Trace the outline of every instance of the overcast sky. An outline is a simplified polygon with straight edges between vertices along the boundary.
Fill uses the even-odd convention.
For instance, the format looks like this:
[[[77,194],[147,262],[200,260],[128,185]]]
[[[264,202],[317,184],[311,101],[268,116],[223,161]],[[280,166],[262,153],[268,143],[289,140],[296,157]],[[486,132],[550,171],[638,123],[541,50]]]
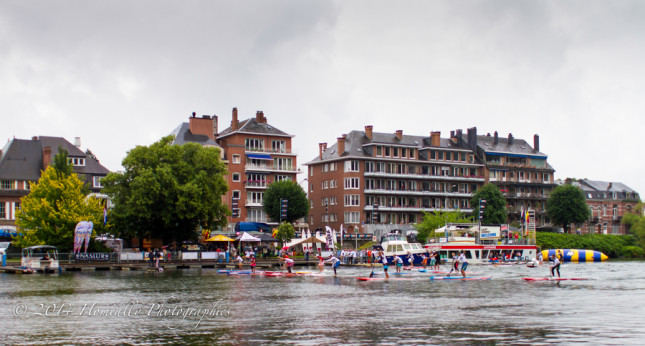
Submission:
[[[1,1],[0,6],[0,137],[3,144],[13,137],[27,139],[35,135],[62,136],[72,142],[79,135],[83,149],[89,148],[109,170],[119,170],[126,153],[136,145],[148,145],[168,134],[194,112],[219,116],[221,130],[230,125],[232,107],[238,107],[242,121],[262,109],[270,124],[295,136],[293,146],[301,165],[318,155],[318,142],[334,143],[341,134],[373,125],[374,131],[422,135],[438,130],[447,138],[451,130],[477,127],[479,135],[498,131],[504,138],[509,133],[532,144],[533,134],[540,134],[540,148],[556,171],[556,178],[570,177],[623,182],[643,195],[645,188],[642,148],[645,105],[645,1],[302,1]]]

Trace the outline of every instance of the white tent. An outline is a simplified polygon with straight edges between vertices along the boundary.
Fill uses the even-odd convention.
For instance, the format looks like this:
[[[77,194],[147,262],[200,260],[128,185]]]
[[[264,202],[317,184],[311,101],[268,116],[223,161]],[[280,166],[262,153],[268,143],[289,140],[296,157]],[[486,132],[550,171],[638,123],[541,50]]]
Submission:
[[[241,236],[241,237],[237,239],[238,241],[245,242],[259,242],[262,240],[259,238],[255,237],[251,235],[246,232],[244,232]]]

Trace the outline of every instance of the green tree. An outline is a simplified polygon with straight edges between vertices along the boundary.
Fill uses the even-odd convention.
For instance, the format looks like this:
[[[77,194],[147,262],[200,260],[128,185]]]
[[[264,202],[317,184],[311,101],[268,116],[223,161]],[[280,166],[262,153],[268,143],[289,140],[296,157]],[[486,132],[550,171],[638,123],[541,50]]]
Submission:
[[[68,159],[68,151],[59,146],[58,149],[58,153],[54,157],[52,166],[58,173],[64,176],[70,176],[73,172],[73,165]]]
[[[104,185],[103,191],[111,198],[114,206],[109,213],[109,220],[121,237],[160,238],[166,243],[198,239],[198,227],[213,229],[218,226],[225,226],[230,212],[223,203],[222,197],[228,189],[225,179],[226,167],[220,160],[220,152],[218,148],[204,147],[195,143],[189,143],[182,145],[172,145],[173,136],[167,136],[149,146],[138,146],[131,150],[122,163],[125,171],[117,173],[110,173],[102,181]]]
[[[288,222],[285,221],[278,226],[276,234],[276,239],[279,239],[282,244],[283,244],[287,241],[291,240],[295,235],[295,230],[293,226]]]
[[[21,200],[21,209],[16,216],[16,224],[21,230],[22,236],[15,237],[13,241],[16,246],[21,247],[46,244],[56,246],[63,252],[73,248],[74,232],[77,223],[81,221],[92,221],[96,230],[102,230],[102,201],[92,198],[87,198],[83,191],[83,183],[75,173],[65,176],[61,175],[53,166],[49,166],[42,174],[37,184],[32,187],[30,194]]]
[[[427,242],[428,237],[435,237],[435,230],[449,223],[471,223],[472,219],[460,211],[448,212],[436,211],[438,212],[425,212],[422,222],[414,226],[418,232],[417,236],[417,240],[422,243]]]
[[[547,214],[555,225],[562,225],[565,232],[569,233],[569,225],[572,223],[578,224],[583,222],[589,218],[590,212],[587,206],[585,198],[581,189],[576,186],[569,184],[565,184],[556,187],[548,198],[546,206]]]
[[[639,211],[643,210],[644,204],[641,202],[636,205],[635,211],[639,214],[633,213],[626,213],[623,217],[621,222],[629,226],[629,231],[636,236],[641,246],[641,247],[645,248],[645,216],[641,215]]]
[[[275,221],[285,221],[292,223],[297,220],[308,215],[309,207],[309,203],[305,192],[300,185],[293,181],[289,180],[283,180],[281,181],[276,181],[268,185],[267,189],[264,194],[263,201],[263,209],[270,218]],[[287,214],[285,219],[281,217],[281,199],[287,199]]]
[[[486,202],[482,203],[484,208],[483,217],[481,221],[482,224],[504,224],[507,220],[507,212],[506,208],[507,202],[497,186],[493,184],[489,183],[483,186],[479,190],[475,192],[471,198],[471,206],[473,210],[473,220],[479,220],[479,209],[480,201],[485,200]]]

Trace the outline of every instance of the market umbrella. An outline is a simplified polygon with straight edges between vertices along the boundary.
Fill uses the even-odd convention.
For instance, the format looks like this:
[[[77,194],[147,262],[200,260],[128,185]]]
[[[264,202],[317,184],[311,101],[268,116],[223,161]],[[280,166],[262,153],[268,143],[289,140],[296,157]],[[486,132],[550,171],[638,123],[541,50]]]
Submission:
[[[234,241],[234,239],[228,237],[220,234],[221,235],[216,235],[212,237],[205,240],[205,241],[220,242],[227,242]]]
[[[246,232],[244,232],[237,240],[241,242],[259,242],[261,241],[260,238],[255,237],[251,235]]]

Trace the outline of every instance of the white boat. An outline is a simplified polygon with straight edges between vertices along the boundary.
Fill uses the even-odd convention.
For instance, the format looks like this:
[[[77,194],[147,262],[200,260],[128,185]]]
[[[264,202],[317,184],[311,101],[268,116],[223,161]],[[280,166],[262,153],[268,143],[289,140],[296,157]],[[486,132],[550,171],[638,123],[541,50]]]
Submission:
[[[468,263],[477,264],[514,264],[525,263],[537,256],[537,246],[513,240],[508,240],[502,237],[501,227],[497,226],[479,226],[476,224],[449,224],[435,231],[434,233],[444,235],[437,239],[433,239],[428,243],[423,246],[431,251],[439,251],[443,261],[449,261],[463,250],[467,259]]]
[[[38,272],[48,273],[59,272],[59,264],[57,248],[49,245],[40,245],[36,246],[33,246],[22,249],[21,268],[28,269]]]
[[[404,261],[404,265],[410,265],[408,257],[411,253],[413,256],[413,265],[418,265],[422,263],[421,254],[426,253],[426,249],[419,243],[409,243],[402,235],[393,233],[383,236],[381,243],[381,247],[385,255],[388,259],[388,262],[391,263],[393,256],[397,255]]]

